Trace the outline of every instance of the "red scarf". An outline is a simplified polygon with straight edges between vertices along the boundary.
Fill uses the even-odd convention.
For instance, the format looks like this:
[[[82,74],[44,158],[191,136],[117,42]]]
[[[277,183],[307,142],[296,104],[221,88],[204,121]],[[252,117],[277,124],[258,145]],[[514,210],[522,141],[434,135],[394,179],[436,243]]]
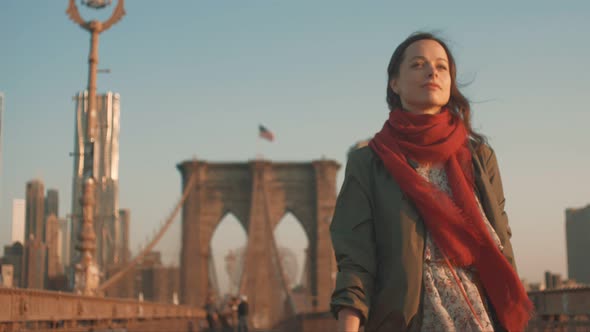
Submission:
[[[369,146],[380,158],[403,192],[412,200],[437,246],[453,265],[462,267],[473,266],[478,270],[480,280],[491,302],[502,325],[510,331],[523,331],[530,317],[533,307],[516,272],[497,246],[486,227],[475,198],[472,157],[468,145],[468,132],[462,122],[444,108],[438,115],[418,115],[398,110],[392,111],[382,130],[370,141]],[[425,180],[408,164],[406,157],[419,162],[443,163],[452,193],[452,198]]]

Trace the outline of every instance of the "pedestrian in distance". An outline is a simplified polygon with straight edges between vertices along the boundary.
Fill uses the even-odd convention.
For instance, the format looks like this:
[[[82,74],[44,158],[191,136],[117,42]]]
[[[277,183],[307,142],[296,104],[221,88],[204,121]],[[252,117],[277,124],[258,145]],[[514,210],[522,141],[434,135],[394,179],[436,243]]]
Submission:
[[[238,306],[238,332],[248,332],[248,319],[249,309],[246,295],[242,295],[240,299],[240,302]]]
[[[215,304],[215,300],[214,296],[210,294],[210,295],[207,296],[206,302],[204,306],[204,309],[206,313],[206,318],[208,325],[208,331],[211,332],[216,332],[217,330],[217,323],[218,319],[217,315],[217,309]]]

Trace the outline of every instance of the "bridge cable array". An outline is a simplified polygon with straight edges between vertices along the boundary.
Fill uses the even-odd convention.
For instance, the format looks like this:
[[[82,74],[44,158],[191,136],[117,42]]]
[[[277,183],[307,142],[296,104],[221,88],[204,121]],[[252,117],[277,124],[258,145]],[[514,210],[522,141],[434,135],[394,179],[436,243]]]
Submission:
[[[162,238],[173,222],[190,193],[196,183],[197,178],[196,173],[193,173],[190,178],[180,199],[166,221],[160,229],[155,235],[151,242],[142,249],[128,264],[99,286],[96,290],[100,293],[111,287],[118,281],[131,271],[135,265],[136,265],[151,251]]]

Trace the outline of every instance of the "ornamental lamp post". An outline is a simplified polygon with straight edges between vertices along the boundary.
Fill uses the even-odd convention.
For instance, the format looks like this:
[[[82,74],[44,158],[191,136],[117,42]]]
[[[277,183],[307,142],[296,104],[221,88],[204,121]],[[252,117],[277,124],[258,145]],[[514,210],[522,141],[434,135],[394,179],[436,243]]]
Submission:
[[[98,59],[98,46],[99,34],[105,31],[122,19],[125,14],[124,5],[124,0],[119,0],[110,18],[103,22],[97,20],[85,21],[80,14],[74,0],[70,0],[66,12],[69,18],[91,34],[91,40],[89,58],[88,94],[85,137],[83,159],[83,189],[81,201],[82,209],[82,226],[78,235],[79,243],[75,248],[80,251],[80,258],[75,267],[75,277],[74,292],[85,295],[96,295],[100,280],[100,269],[94,256],[96,248],[96,235],[94,229],[95,193],[94,164],[94,147],[96,143],[97,121],[96,98],[96,82]],[[89,8],[98,9],[104,8],[111,4],[111,0],[82,0],[81,3]]]

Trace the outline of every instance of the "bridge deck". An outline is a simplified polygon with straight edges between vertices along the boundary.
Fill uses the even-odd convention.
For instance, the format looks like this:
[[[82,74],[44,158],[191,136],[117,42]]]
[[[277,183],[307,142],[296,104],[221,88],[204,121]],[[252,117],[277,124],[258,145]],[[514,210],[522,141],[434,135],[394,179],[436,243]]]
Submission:
[[[133,326],[138,326],[139,330],[145,330],[146,321],[153,322],[147,325],[174,324],[178,323],[185,327],[191,324],[196,327],[198,322],[206,316],[202,309],[184,306],[160,303],[143,302],[132,300],[84,296],[67,293],[39,290],[6,288],[0,287],[0,331],[15,331],[21,328],[51,328],[60,327],[67,328],[67,331],[85,331],[92,327],[127,326],[131,332]]]

